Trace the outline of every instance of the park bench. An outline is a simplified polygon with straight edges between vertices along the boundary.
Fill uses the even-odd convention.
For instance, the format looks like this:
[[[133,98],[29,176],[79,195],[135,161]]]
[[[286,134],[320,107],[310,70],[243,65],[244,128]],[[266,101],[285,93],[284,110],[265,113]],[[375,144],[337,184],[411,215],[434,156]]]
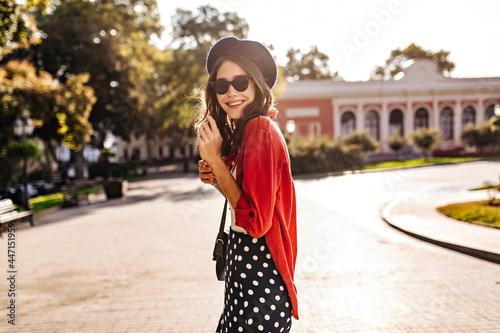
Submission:
[[[79,206],[80,202],[85,201],[88,205],[89,201],[89,195],[87,192],[81,193],[80,191],[89,189],[100,185],[98,182],[93,180],[75,180],[73,183],[61,186],[61,191],[63,195],[64,204],[63,205],[67,207],[70,206]]]
[[[33,213],[31,210],[27,211],[19,212],[16,210],[14,205],[11,199],[4,199],[0,201],[0,221],[1,225],[0,230],[0,237],[5,228],[8,223],[13,222],[20,220],[28,220],[31,226],[34,226],[33,219]]]

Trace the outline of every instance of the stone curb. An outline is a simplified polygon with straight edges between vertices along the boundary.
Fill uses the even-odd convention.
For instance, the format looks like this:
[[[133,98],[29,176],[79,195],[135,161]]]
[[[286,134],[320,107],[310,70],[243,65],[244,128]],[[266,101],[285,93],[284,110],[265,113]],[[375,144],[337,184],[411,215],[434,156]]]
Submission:
[[[497,253],[482,249],[476,246],[465,244],[451,240],[440,239],[426,235],[415,230],[408,230],[397,223],[397,216],[390,213],[390,209],[398,203],[398,200],[394,200],[383,207],[381,211],[381,218],[389,225],[397,230],[423,241],[465,254],[481,259],[495,263],[500,265],[500,253]]]

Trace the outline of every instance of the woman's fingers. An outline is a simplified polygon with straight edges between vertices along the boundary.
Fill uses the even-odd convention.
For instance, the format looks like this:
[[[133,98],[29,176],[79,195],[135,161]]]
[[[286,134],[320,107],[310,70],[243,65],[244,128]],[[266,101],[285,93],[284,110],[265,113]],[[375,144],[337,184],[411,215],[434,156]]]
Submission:
[[[215,133],[219,132],[217,125],[213,117],[209,115],[207,118],[208,123],[212,132]]]
[[[208,166],[208,163],[202,160],[201,159],[198,163],[199,167],[198,169],[199,173],[208,173],[212,172],[212,170],[210,166]]]
[[[212,170],[207,161],[201,160],[198,161],[199,168],[198,168],[200,180],[204,183],[213,185],[216,181],[215,175],[212,172]]]

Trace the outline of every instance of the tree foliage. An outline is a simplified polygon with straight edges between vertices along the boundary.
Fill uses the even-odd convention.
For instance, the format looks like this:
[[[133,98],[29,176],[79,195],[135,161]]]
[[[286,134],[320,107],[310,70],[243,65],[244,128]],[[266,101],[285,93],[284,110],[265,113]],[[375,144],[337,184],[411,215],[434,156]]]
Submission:
[[[218,40],[223,37],[234,36],[240,38],[246,38],[249,28],[246,21],[233,12],[220,13],[219,10],[209,5],[198,7],[198,12],[194,13],[188,10],[177,9],[176,14],[172,19],[173,33],[173,39],[175,44],[179,44],[181,48],[201,51],[205,50],[205,52]]]
[[[0,0],[0,58],[15,49],[20,48],[28,48],[33,44],[38,44],[40,41],[40,32],[37,27],[35,20],[36,16],[46,13],[52,4],[52,0],[30,0],[24,1]]]
[[[475,147],[483,152],[485,148],[495,143],[496,134],[494,130],[493,131],[489,123],[485,121],[485,123],[478,125],[471,123],[467,124],[462,133],[461,137],[465,144],[470,147]]]
[[[6,149],[7,157],[14,159],[18,158],[31,159],[36,159],[42,153],[42,149],[38,146],[34,140],[30,139],[23,142],[13,141],[8,144]]]
[[[91,127],[88,121],[89,112],[95,100],[93,90],[84,84],[88,81],[88,75],[84,74],[69,77],[65,84],[58,82],[47,72],[38,70],[27,60],[19,61],[13,60],[0,67],[0,146],[4,146],[14,138],[13,128],[15,119],[20,116],[26,114],[31,117],[36,127],[43,127],[46,123],[50,123],[52,119],[57,117],[58,125],[54,130],[59,132],[53,133],[53,137],[61,134],[61,140],[75,150],[81,149],[82,145],[89,141],[91,132]]]
[[[361,151],[365,152],[369,152],[374,151],[380,146],[379,142],[372,137],[367,131],[353,131],[342,138],[342,143],[349,146],[358,146]]]
[[[423,153],[428,157],[430,152],[435,149],[438,148],[441,140],[439,130],[432,128],[420,128],[410,133],[411,144]]]
[[[290,141],[287,145],[289,150],[292,170],[293,175],[335,172],[351,169],[361,169],[365,163],[363,153],[359,145],[346,145],[340,140],[333,141],[329,138],[325,137],[321,138],[311,137],[298,137]]]
[[[233,36],[242,39],[246,38],[249,29],[247,22],[235,13],[229,12],[221,13],[215,8],[208,5],[198,8],[197,13],[187,10],[178,9],[176,13],[172,18],[172,25],[174,29],[172,46],[165,51],[169,52],[171,61],[163,65],[163,69],[159,74],[165,76],[166,92],[158,102],[159,114],[163,116],[161,123],[162,127],[175,142],[184,142],[191,132],[193,122],[196,118],[196,110],[198,101],[195,97],[197,92],[206,80],[207,76],[205,65],[206,55],[212,45],[222,37]]]
[[[87,73],[74,76],[70,76],[63,87],[61,89],[61,93],[58,97],[57,102],[58,106],[56,115],[59,125],[58,132],[62,137],[62,143],[66,145],[71,149],[75,151],[80,151],[84,145],[90,142],[93,131],[89,118],[92,107],[96,100],[93,89],[86,84],[91,76]]]
[[[388,139],[388,144],[392,151],[393,150],[397,155],[406,145],[406,139],[402,136],[400,136],[398,131],[399,130],[395,129]]]
[[[423,49],[423,48],[412,43],[409,46],[402,50],[398,48],[392,51],[384,66],[377,66],[372,73],[371,78],[377,80],[382,80],[393,79],[398,74],[402,72],[404,67],[405,62],[411,59],[428,59],[433,61],[437,65],[440,72],[445,76],[449,76],[455,67],[455,64],[448,59],[450,53],[449,51],[441,50],[435,52]]]
[[[303,80],[316,80],[327,79],[342,80],[338,73],[338,72],[331,74],[328,64],[329,57],[325,54],[319,51],[317,47],[314,45],[308,53],[301,53],[299,49],[290,48],[287,53],[288,62],[284,68],[284,72],[287,79],[292,81]]]
[[[42,64],[44,68],[60,81],[65,82],[71,74],[90,73],[88,84],[94,89],[97,98],[89,118],[98,134],[97,144],[101,145],[105,133],[111,130],[114,134],[126,139],[132,135],[144,133],[146,117],[142,117],[145,111],[138,102],[134,89],[144,80],[140,75],[148,72],[141,70],[147,65],[140,62],[145,51],[141,46],[146,45],[152,36],[161,32],[162,28],[160,24],[155,0],[133,0],[129,1],[97,0],[91,2],[83,0],[61,1],[52,14],[47,16],[40,21],[40,27],[47,36],[37,49],[36,54],[41,56],[35,61]]]

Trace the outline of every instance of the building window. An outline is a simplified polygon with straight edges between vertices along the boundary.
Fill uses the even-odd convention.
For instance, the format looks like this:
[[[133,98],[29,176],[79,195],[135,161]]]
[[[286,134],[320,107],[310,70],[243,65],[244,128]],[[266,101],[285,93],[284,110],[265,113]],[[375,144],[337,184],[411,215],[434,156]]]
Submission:
[[[287,118],[309,117],[316,117],[320,116],[320,109],[317,107],[307,107],[303,108],[288,108],[285,110],[285,114]]]
[[[485,111],[485,119],[488,120],[493,117],[495,116],[494,111],[494,104],[489,104],[491,105],[488,105]]]
[[[135,161],[140,161],[141,159],[140,149],[138,148],[133,148],[132,153],[131,159]]]
[[[428,111],[424,108],[420,108],[416,111],[415,116],[415,129],[426,128],[430,127],[429,126],[429,116]]]
[[[440,126],[442,134],[443,139],[446,140],[452,140],[453,138],[453,111],[450,107],[446,107],[441,110],[440,121]]]
[[[390,134],[392,135],[395,131],[400,136],[404,136],[403,116],[403,112],[399,109],[395,109],[390,113],[389,126]]]
[[[353,131],[354,131],[356,121],[354,113],[350,111],[346,111],[348,112],[344,112],[341,118],[341,132],[342,136],[344,136],[348,134]]]
[[[379,140],[380,140],[379,125],[379,116],[377,112],[373,110],[372,110],[367,113],[365,120],[365,129],[367,129],[369,133],[374,139]]]
[[[309,125],[309,130],[310,136],[314,136],[318,138],[321,136],[321,123],[319,122],[311,122]]]
[[[471,123],[475,124],[475,117],[476,113],[474,107],[470,106],[468,106],[463,110],[462,119],[462,127],[464,128],[467,124]]]

